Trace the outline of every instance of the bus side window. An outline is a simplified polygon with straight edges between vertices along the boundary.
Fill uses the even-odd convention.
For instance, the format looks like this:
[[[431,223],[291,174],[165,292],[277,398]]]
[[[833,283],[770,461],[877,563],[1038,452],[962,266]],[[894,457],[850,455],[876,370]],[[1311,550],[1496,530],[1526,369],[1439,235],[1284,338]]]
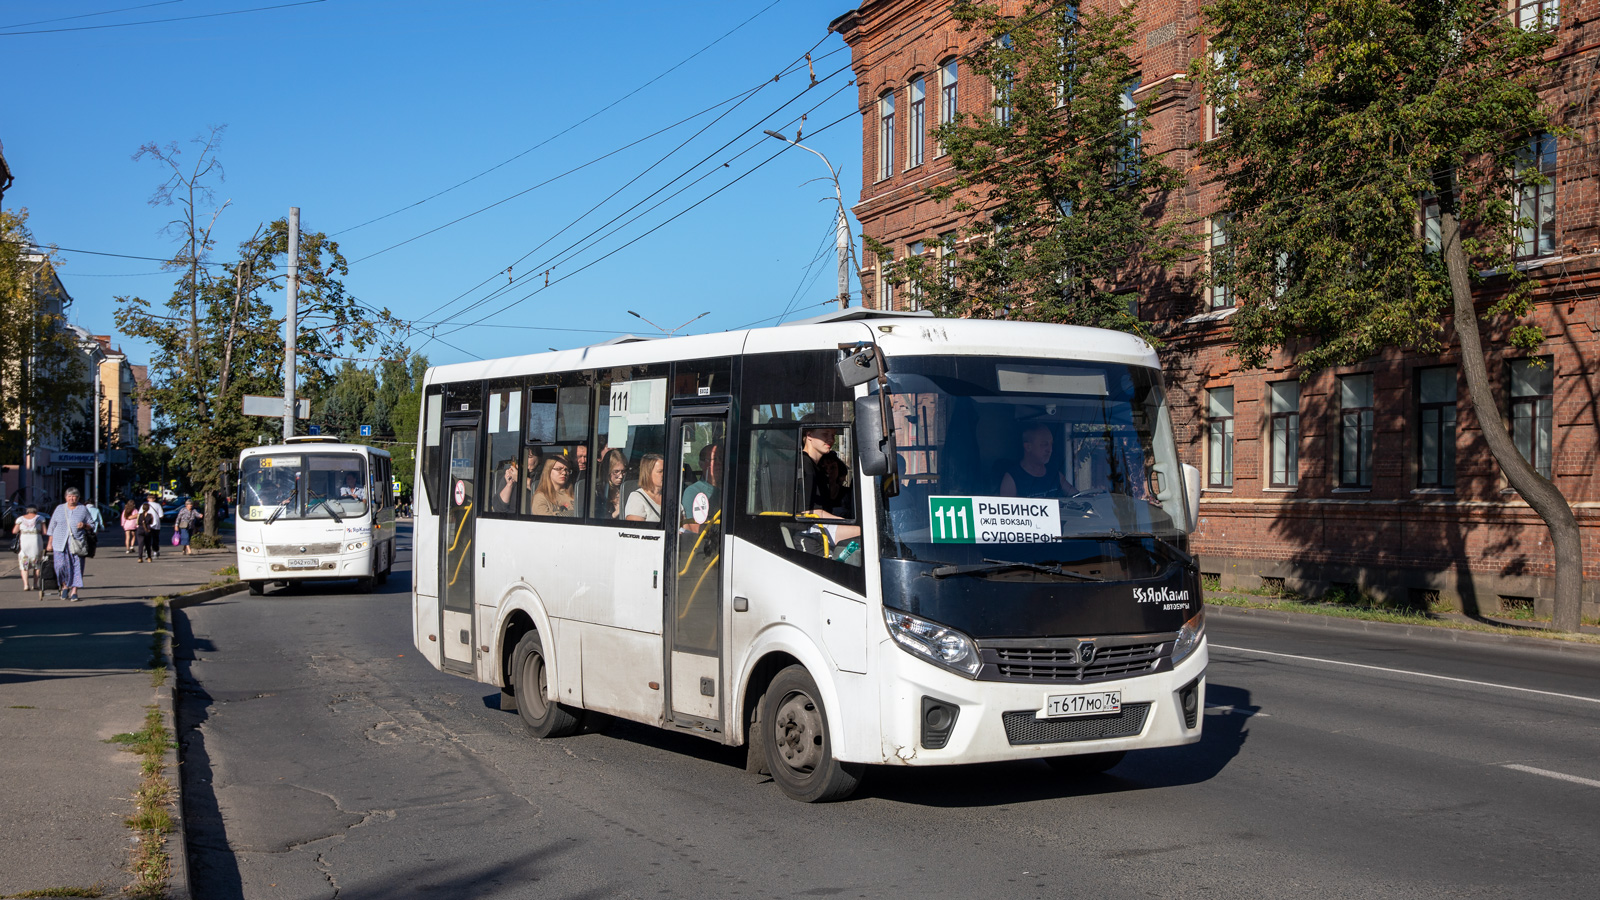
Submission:
[[[516,465],[522,430],[523,391],[502,385],[494,385],[489,389],[485,449],[485,475],[482,479],[487,495],[480,506],[492,515],[510,515],[517,511],[519,480]]]

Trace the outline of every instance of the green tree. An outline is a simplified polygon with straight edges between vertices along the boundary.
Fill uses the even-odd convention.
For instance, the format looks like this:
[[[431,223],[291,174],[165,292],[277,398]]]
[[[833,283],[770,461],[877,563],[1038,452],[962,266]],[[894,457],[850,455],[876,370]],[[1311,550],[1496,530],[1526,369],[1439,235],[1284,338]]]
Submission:
[[[252,238],[240,244],[237,260],[216,265],[209,261],[214,245],[211,233],[221,211],[206,179],[222,174],[214,159],[221,129],[213,129],[210,135],[193,141],[200,149],[193,165],[183,162],[180,147],[146,145],[135,158],[149,157],[165,165],[171,174],[152,197],[153,204],[177,206],[179,213],[169,227],[179,241],[178,253],[166,265],[180,276],[171,295],[157,305],[139,296],[119,296],[116,323],[122,332],[153,344],[149,394],[158,416],[157,439],[172,443],[174,461],[207,498],[205,532],[215,535],[217,503],[209,502],[222,485],[221,463],[231,461],[262,432],[262,420],[241,414],[243,394],[282,394],[283,319],[275,314],[271,294],[284,288],[278,271],[287,258],[288,226],[286,218],[258,228]],[[348,354],[391,342],[400,324],[385,310],[372,311],[349,295],[340,280],[348,268],[337,244],[318,231],[301,234],[297,381],[307,397],[317,397],[329,385],[331,364]]]
[[[984,37],[983,46],[960,61],[963,77],[976,76],[994,87],[992,108],[941,124],[935,135],[956,175],[952,181],[929,189],[926,194],[963,216],[957,239],[938,259],[926,254],[887,263],[892,281],[907,285],[925,307],[953,316],[1022,319],[1113,328],[1149,336],[1129,301],[1142,275],[1169,266],[1184,255],[1189,242],[1179,221],[1160,222],[1160,201],[1184,182],[1179,172],[1146,151],[1141,137],[1153,95],[1134,102],[1140,74],[1129,52],[1138,24],[1134,5],[1085,8],[1044,0],[1030,0],[1014,18],[1003,15],[999,3],[957,0],[952,13],[963,32]],[[868,244],[880,260],[889,260],[889,248],[869,238]]]
[[[382,370],[382,394],[388,394],[392,389],[394,398],[389,419],[394,440],[389,448],[393,456],[393,468],[395,479],[401,483],[403,492],[411,492],[414,488],[416,444],[420,420],[424,378],[428,365],[427,357],[414,353],[404,360],[385,361]]]
[[[68,425],[92,388],[83,369],[82,356],[59,308],[62,299],[50,296],[56,282],[54,267],[58,264],[53,249],[36,247],[26,225],[27,211],[0,211],[0,423],[8,461],[20,462],[28,434],[52,433]]]
[[[1460,344],[1462,372],[1486,443],[1510,483],[1549,526],[1556,557],[1555,626],[1572,631],[1579,623],[1582,577],[1578,526],[1566,499],[1518,453],[1496,406],[1485,364],[1480,320],[1508,327],[1510,349],[1532,350],[1544,336],[1524,319],[1531,306],[1531,279],[1513,266],[1517,248],[1535,224],[1516,201],[1519,190],[1544,181],[1524,149],[1557,126],[1538,93],[1547,69],[1541,55],[1554,41],[1549,31],[1519,27],[1499,0],[1294,0],[1212,0],[1204,7],[1211,55],[1194,68],[1219,114],[1222,134],[1202,148],[1203,158],[1223,185],[1229,252],[1214,260],[1211,279],[1230,287],[1239,309],[1230,324],[1244,365],[1259,366],[1278,348],[1290,349],[1303,373],[1358,362],[1394,346],[1435,353],[1447,345],[1447,318]],[[1437,202],[1436,228],[1421,211]]]

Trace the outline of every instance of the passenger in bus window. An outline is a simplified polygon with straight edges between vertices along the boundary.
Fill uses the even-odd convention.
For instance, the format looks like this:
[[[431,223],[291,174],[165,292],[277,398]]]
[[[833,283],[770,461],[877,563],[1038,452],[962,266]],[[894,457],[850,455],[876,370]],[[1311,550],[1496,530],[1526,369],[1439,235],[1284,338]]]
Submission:
[[[517,466],[514,460],[506,460],[499,464],[500,476],[498,480],[499,486],[491,498],[491,513],[515,513],[514,498],[516,485],[519,475]]]
[[[538,481],[541,473],[542,455],[539,450],[532,448],[526,448],[525,459],[521,472],[524,481],[523,488],[523,497],[522,501],[525,513],[530,512],[530,507],[538,487]]]
[[[700,477],[685,490],[681,507],[682,531],[689,533],[699,533],[704,519],[720,508],[721,461],[718,444],[710,443],[702,447],[699,453]],[[696,503],[701,496],[705,497],[705,516],[696,510]]]
[[[344,484],[339,491],[339,497],[344,498],[352,498],[358,500],[365,501],[368,493],[367,488],[361,485],[359,473],[348,471],[344,473]]]
[[[574,448],[574,457],[576,470],[573,474],[571,492],[574,497],[582,497],[586,496],[589,484],[588,459],[588,446],[581,444]]]
[[[571,516],[573,512],[573,495],[569,486],[571,479],[571,467],[566,459],[558,456],[552,456],[545,461],[545,467],[530,507],[530,513],[534,515],[551,516]]]
[[[834,495],[838,486],[828,485],[830,468],[822,461],[831,456],[835,461],[839,459],[833,451],[833,444],[837,437],[837,427],[832,425],[802,428],[801,480],[802,504],[805,510],[800,517],[830,520],[844,519],[830,507],[830,496]],[[832,556],[834,548],[860,538],[860,526],[819,523],[816,530],[827,533],[828,541],[822,552]],[[803,425],[814,418],[809,415],[801,420]],[[842,481],[842,469],[834,469],[838,476]]]
[[[1021,459],[1017,464],[1008,466],[1000,479],[999,492],[1000,496],[1038,498],[1058,498],[1072,494],[1064,473],[1051,465],[1054,453],[1054,436],[1050,425],[1039,423],[1025,427],[1022,434]]]
[[[623,517],[623,484],[627,467],[626,460],[620,450],[612,449],[601,454],[599,469],[605,476],[598,486],[596,494],[594,515],[603,519],[618,519]]]
[[[639,474],[638,488],[629,495],[625,509],[625,520],[636,521],[655,523],[661,521],[662,486],[664,470],[664,458],[658,454],[646,454],[641,460]]]
[[[817,474],[815,505],[819,508],[843,517],[850,517],[851,507],[847,474],[847,467],[837,453],[831,451],[821,456],[816,462]]]

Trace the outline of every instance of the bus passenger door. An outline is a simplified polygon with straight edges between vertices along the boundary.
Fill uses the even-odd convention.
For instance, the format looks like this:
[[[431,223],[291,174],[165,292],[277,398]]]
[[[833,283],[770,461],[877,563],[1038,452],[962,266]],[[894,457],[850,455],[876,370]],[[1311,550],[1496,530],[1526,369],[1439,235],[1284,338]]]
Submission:
[[[444,424],[443,442],[447,453],[442,471],[443,482],[440,493],[444,509],[442,517],[439,579],[441,599],[440,643],[442,667],[465,673],[473,672],[475,644],[473,622],[478,449],[478,429],[477,414],[467,417],[448,417]]]
[[[668,720],[719,731],[725,715],[722,694],[722,557],[726,494],[723,486],[728,427],[727,412],[707,413],[672,418],[664,497],[667,501],[669,530],[664,591],[665,621],[663,632],[667,653]]]

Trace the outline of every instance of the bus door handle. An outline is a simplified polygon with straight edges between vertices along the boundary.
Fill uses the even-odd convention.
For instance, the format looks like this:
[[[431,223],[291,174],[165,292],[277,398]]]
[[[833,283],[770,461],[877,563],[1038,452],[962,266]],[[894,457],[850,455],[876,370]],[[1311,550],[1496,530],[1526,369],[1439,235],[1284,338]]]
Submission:
[[[733,597],[733,607],[735,612],[744,612],[748,611],[749,605],[748,597],[738,596]]]

